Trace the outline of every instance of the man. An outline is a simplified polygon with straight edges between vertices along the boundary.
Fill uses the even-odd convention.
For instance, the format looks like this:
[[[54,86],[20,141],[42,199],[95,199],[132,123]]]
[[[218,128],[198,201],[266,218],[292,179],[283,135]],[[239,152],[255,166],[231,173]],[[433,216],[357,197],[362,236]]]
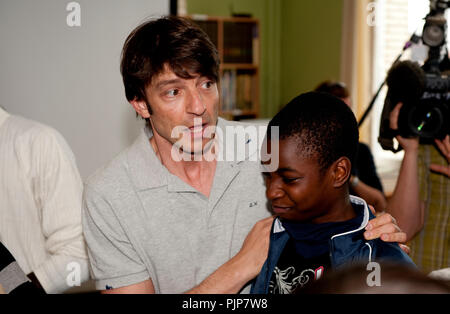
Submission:
[[[70,288],[66,281],[73,269],[79,270],[80,282],[88,279],[88,270],[87,255],[82,234],[81,221],[82,183],[73,154],[63,137],[52,128],[21,117],[9,114],[0,108],[0,226],[0,239],[17,261],[20,267],[37,286],[42,286],[47,293],[60,293]]]
[[[250,146],[258,139],[251,137],[236,144],[245,147],[246,157],[233,160],[220,160],[208,157],[217,153],[214,141],[219,133],[226,139],[226,130],[240,124],[218,119],[219,93],[219,61],[217,51],[205,33],[188,21],[177,17],[167,17],[142,24],[129,35],[123,49],[121,68],[127,98],[139,116],[147,120],[147,125],[135,143],[89,179],[85,189],[83,223],[93,275],[97,288],[107,293],[227,293],[248,292],[248,282],[258,274],[267,256],[269,233],[273,219],[267,209],[264,184],[258,161],[250,160],[255,153]],[[383,233],[392,241],[403,241],[404,233],[396,232],[391,216],[385,215],[371,222],[373,238]]]
[[[449,141],[447,135],[447,140],[441,141],[436,140],[436,146],[430,145],[420,144],[418,150],[418,167],[420,210],[419,228],[415,230],[418,232],[411,241],[411,255],[416,264],[427,273],[433,271],[450,267],[450,181],[444,170],[446,167],[448,172],[448,153],[444,156],[445,151],[439,152],[439,150],[444,148],[443,144]]]
[[[436,270],[450,267],[449,255],[450,251],[450,181],[447,177],[450,147],[448,135],[444,140],[435,140],[436,146],[427,144],[420,144],[418,138],[404,138],[400,136],[396,136],[399,143],[403,148],[405,152],[400,171],[403,175],[399,176],[393,196],[389,201],[388,212],[397,218],[399,226],[404,230],[411,245],[411,257],[418,267],[426,273]],[[399,103],[392,111],[390,115],[390,127],[394,130],[398,130],[398,118],[400,110],[403,104]]]

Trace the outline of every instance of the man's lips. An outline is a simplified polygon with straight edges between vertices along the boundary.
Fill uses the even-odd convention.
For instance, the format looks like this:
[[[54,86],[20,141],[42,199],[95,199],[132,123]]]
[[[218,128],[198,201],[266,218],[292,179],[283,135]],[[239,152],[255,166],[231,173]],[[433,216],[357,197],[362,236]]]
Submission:
[[[208,126],[208,123],[202,123],[204,124],[195,125],[187,128],[186,132],[187,131],[190,137],[195,137],[193,138],[202,137],[205,133],[205,131]]]
[[[197,125],[196,125],[189,127],[189,130],[194,133],[196,132],[200,132],[204,130],[208,125],[208,123],[203,123],[205,124]]]

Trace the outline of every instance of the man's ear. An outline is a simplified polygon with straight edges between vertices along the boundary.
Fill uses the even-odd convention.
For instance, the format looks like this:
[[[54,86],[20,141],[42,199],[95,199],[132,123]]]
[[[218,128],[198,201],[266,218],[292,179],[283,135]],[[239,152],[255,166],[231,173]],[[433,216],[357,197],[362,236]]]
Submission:
[[[348,180],[351,174],[351,164],[350,160],[346,157],[341,157],[333,163],[334,185],[334,187],[338,188],[344,185]]]
[[[139,116],[140,115],[142,118],[147,119],[145,118],[150,118],[150,114],[146,103],[144,100],[137,100],[135,97],[135,99],[130,101],[130,103],[133,107]]]

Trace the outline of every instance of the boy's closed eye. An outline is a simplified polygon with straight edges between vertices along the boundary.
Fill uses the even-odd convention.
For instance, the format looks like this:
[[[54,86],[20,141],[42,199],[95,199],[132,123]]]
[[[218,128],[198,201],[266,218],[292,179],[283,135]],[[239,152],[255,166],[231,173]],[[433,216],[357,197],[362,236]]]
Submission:
[[[294,183],[301,179],[301,177],[282,177],[283,182],[287,184]]]
[[[297,182],[304,177],[298,172],[290,168],[283,168],[278,170],[279,174],[280,177],[285,184],[288,184]]]
[[[282,179],[283,183],[288,184],[296,182],[301,179],[303,178],[298,176],[292,176],[280,175],[278,176]],[[266,179],[271,179],[274,173],[270,172],[263,172],[262,174],[265,180]]]

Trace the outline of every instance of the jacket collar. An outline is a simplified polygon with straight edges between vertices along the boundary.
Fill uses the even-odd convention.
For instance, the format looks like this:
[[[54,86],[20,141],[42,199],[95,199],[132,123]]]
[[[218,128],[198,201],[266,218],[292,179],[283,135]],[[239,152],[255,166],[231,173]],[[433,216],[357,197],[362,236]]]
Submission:
[[[360,231],[366,227],[370,218],[371,218],[369,209],[367,203],[362,199],[358,197],[351,195],[350,196],[350,201],[351,203],[356,205],[363,206],[363,214],[360,226],[357,229],[349,231],[344,233],[338,234],[332,236],[331,239],[342,236],[351,234]],[[284,232],[285,230],[279,218],[277,217],[274,222],[273,229],[272,233],[277,233]]]
[[[363,206],[363,214],[361,224],[357,229],[346,232],[345,233],[337,234],[331,237],[331,240],[338,237],[347,235],[358,232],[364,229],[367,225],[369,221],[370,217],[370,212],[367,203],[361,198],[351,195],[350,194],[350,199],[351,203],[356,205]]]

